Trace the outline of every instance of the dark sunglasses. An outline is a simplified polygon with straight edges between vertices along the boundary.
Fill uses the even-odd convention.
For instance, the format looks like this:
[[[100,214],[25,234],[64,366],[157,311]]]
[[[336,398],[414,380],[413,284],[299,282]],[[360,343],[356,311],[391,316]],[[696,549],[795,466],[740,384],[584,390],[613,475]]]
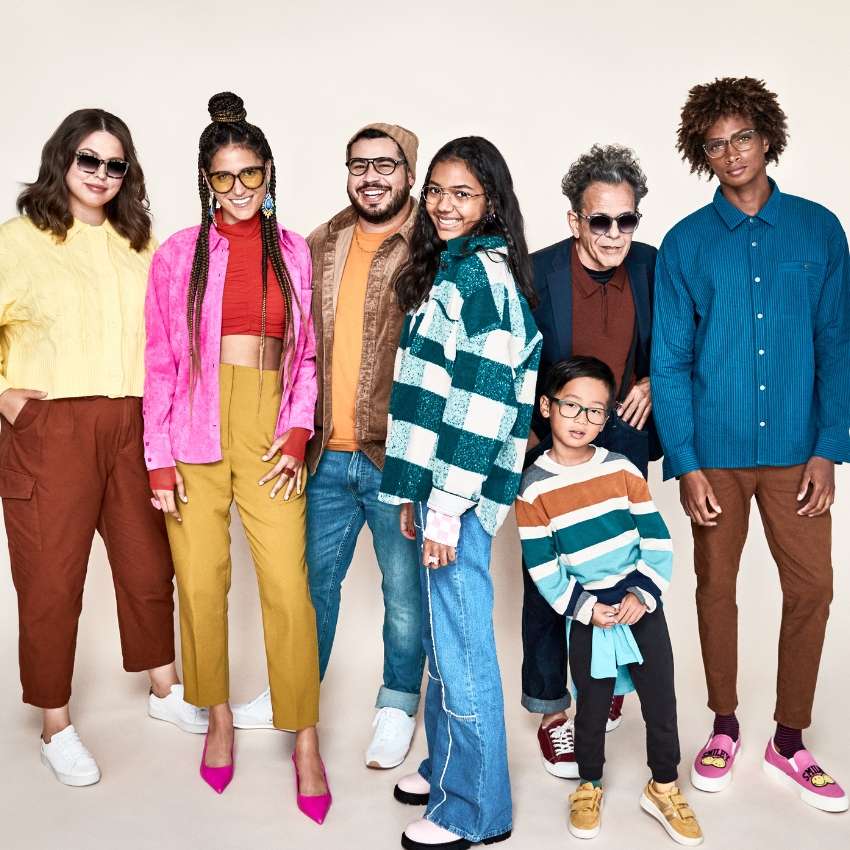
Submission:
[[[257,189],[265,182],[266,173],[264,165],[244,168],[236,175],[226,171],[215,172],[208,175],[209,182],[213,190],[218,193],[227,193],[232,189],[237,178],[246,189]]]
[[[578,216],[588,221],[590,231],[596,235],[605,235],[609,233],[613,222],[617,222],[618,230],[623,233],[629,234],[634,232],[637,228],[640,220],[642,216],[639,212],[622,214],[616,217],[600,214],[596,214],[588,216],[577,211]]]
[[[99,170],[101,166],[106,166],[106,176],[115,179],[122,179],[126,174],[129,168],[129,161],[118,159],[102,160],[90,154],[82,152],[75,152],[78,168],[85,173],[94,174]]]

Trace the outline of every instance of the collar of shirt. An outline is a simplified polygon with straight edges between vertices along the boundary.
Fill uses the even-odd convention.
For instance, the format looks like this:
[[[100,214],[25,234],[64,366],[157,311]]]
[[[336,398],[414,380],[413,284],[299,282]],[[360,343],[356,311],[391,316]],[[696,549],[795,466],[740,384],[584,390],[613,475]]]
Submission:
[[[716,190],[713,200],[714,207],[721,218],[731,231],[743,222],[749,219],[757,218],[774,227],[778,224],[779,212],[782,195],[776,183],[772,178],[768,178],[772,191],[770,197],[767,202],[755,216],[751,216],[732,204],[724,197],[720,185]]]
[[[89,225],[75,218],[71,227],[68,229],[64,243],[68,243],[79,234],[88,230],[96,229],[95,226]],[[120,239],[122,238],[107,219],[103,224],[99,226],[109,236],[116,237]]]
[[[617,267],[612,278],[605,284],[598,283],[592,279],[583,266],[578,256],[576,243],[574,241],[571,262],[571,267],[573,284],[583,298],[587,298],[602,292],[604,287],[613,287],[622,292],[627,278],[623,265]]]

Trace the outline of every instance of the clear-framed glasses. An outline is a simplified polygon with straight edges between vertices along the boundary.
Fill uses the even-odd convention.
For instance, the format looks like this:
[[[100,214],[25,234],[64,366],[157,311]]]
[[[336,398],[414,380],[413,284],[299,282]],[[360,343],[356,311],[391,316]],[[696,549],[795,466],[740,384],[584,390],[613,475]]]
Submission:
[[[90,174],[96,174],[102,165],[106,167],[106,176],[113,179],[122,179],[126,174],[129,168],[129,161],[118,159],[103,160],[91,154],[78,151],[75,154],[77,161],[77,165],[80,171]]]
[[[422,190],[421,196],[423,201],[426,205],[435,205],[439,203],[443,196],[457,209],[464,208],[470,199],[486,195],[485,192],[474,194],[461,189],[442,189],[436,186],[425,186]]]
[[[406,164],[406,160],[399,160],[389,157],[378,157],[376,158],[351,158],[345,163],[351,175],[356,176],[362,176],[367,172],[370,162],[378,174],[386,176],[393,173],[399,165]]]
[[[749,150],[756,141],[757,131],[753,129],[745,129],[733,134],[729,140],[720,138],[716,139],[711,139],[704,143],[702,147],[710,158],[718,158],[722,156],[726,153],[729,143],[737,150],[743,152]]]
[[[629,213],[624,213],[618,216],[614,217],[602,214],[586,215],[576,211],[576,215],[587,220],[592,233],[596,235],[605,235],[610,232],[613,222],[616,222],[620,232],[628,234],[635,232],[642,216],[639,212]]]
[[[570,419],[575,419],[583,411],[586,415],[587,420],[590,424],[600,426],[605,424],[611,412],[610,410],[602,408],[584,407],[571,400],[561,399],[549,396],[550,404],[556,404],[562,417]]]
[[[208,181],[215,192],[223,194],[231,191],[237,178],[246,189],[257,189],[264,183],[266,175],[265,166],[255,166],[242,169],[237,175],[226,171],[213,172],[208,175]]]

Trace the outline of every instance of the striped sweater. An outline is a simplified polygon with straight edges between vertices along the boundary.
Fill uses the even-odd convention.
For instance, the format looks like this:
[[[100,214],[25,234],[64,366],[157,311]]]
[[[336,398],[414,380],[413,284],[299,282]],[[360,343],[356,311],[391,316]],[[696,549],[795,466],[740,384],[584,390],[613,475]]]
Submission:
[[[389,413],[389,427],[380,499],[391,504],[424,500],[437,512],[457,516],[474,507],[483,528],[495,536],[517,494],[533,405],[541,338],[528,306],[506,263],[506,243],[496,235],[449,240],[427,302],[405,320],[398,350]]]
[[[593,605],[597,602],[608,605],[618,604],[628,592],[632,592],[653,611],[661,595],[668,587],[672,570],[672,543],[666,526],[651,498],[647,483],[635,466],[626,457],[597,447],[593,459],[572,468],[555,463],[545,453],[523,473],[516,511],[525,563],[538,589],[556,611],[586,624],[591,621]]]

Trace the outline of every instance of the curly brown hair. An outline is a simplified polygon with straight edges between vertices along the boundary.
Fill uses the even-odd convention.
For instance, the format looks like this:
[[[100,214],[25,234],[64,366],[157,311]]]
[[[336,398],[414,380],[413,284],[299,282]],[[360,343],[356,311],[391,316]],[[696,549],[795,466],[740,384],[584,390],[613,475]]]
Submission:
[[[721,117],[738,114],[746,117],[752,121],[756,130],[770,142],[765,160],[776,163],[787,146],[787,118],[780,106],[776,95],[768,90],[763,81],[749,77],[738,78],[726,77],[708,84],[694,86],[689,92],[689,97],[682,110],[676,148],[682,154],[682,159],[690,164],[690,172],[698,175],[707,174],[710,181],[715,174],[707,161],[703,145],[705,131]]]

